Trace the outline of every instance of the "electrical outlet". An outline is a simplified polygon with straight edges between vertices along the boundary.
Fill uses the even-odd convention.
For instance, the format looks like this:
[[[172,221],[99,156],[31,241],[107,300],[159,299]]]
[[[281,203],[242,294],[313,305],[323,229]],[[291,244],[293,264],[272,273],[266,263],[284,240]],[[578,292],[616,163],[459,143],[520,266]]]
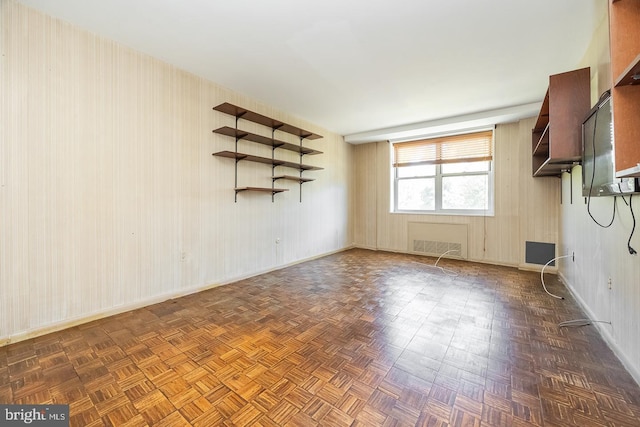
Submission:
[[[563,258],[570,258],[573,263],[575,260],[575,252],[570,250],[569,248],[565,248],[565,256],[564,254]]]

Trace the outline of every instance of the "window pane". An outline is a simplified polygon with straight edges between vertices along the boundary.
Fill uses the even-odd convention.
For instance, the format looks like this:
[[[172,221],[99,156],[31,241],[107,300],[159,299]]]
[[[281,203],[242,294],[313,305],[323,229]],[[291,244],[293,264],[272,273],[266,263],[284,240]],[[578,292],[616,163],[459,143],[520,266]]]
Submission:
[[[442,173],[445,174],[461,173],[474,172],[484,172],[489,171],[489,166],[490,162],[486,161],[481,161],[477,162],[450,163],[442,164]]]
[[[406,166],[397,168],[398,177],[401,178],[407,177],[426,176],[434,176],[436,172],[436,165],[418,165],[416,166]]]
[[[443,177],[442,180],[443,191],[442,196],[442,209],[477,209],[479,210],[488,209],[488,175],[472,175],[466,176]]]
[[[397,208],[400,210],[435,210],[435,178],[421,178],[419,179],[405,179],[397,181]]]

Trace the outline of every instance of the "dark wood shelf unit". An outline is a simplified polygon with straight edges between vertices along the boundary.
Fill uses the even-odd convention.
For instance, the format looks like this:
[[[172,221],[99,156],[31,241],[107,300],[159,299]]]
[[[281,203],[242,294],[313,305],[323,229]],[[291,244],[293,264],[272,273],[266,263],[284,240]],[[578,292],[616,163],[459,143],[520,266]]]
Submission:
[[[272,180],[288,180],[305,183],[306,182],[314,181],[316,179],[289,175],[277,175],[279,176],[274,176],[273,175]]]
[[[609,3],[611,66],[611,73],[613,81],[611,90],[614,139],[615,168],[617,177],[640,177],[640,34],[638,30],[640,23],[640,0],[616,0]]]
[[[266,164],[274,166],[282,165],[284,162],[275,159],[264,157],[229,151],[220,151],[212,154],[215,156],[230,158],[236,159],[236,161],[246,160],[247,161]]]
[[[262,187],[237,187],[233,190],[235,190],[236,194],[240,192],[246,191],[259,192],[271,193],[273,195],[281,192],[288,191],[290,190],[286,189],[278,188]]]
[[[213,131],[215,133],[235,138],[239,140],[246,140],[268,146],[274,148],[279,148],[307,155],[314,155],[321,154],[323,152],[306,147],[302,147],[299,145],[293,144],[252,133],[236,129],[228,126],[224,126]]]
[[[302,200],[302,185],[315,179],[303,177],[303,172],[308,171],[322,170],[324,168],[304,164],[302,160],[304,155],[313,155],[322,154],[322,152],[314,149],[302,146],[305,139],[312,140],[322,138],[322,136],[229,103],[222,103],[212,109],[235,117],[235,128],[226,126],[213,130],[214,133],[235,138],[235,151],[221,151],[212,154],[216,156],[235,159],[235,198],[237,202],[237,194],[242,191],[248,191],[271,192],[273,201],[273,196],[278,193],[287,190],[275,188],[275,181],[280,180],[288,180],[299,183],[300,203]],[[272,188],[262,187],[238,187],[238,163],[243,160],[272,165]],[[246,154],[238,151],[238,143],[243,140],[256,143],[271,147],[272,156],[270,158]],[[267,137],[254,133],[238,129],[238,123],[240,119],[245,120],[271,128],[271,137]],[[278,148],[298,153],[300,162],[295,162],[280,160],[275,157],[275,152]],[[274,138],[276,131],[281,131],[299,137],[299,144],[294,144]],[[287,175],[275,175],[275,169],[278,165],[299,170],[299,176]]]
[[[223,103],[213,108],[216,110],[233,116],[237,118],[241,118],[252,122],[266,126],[274,130],[278,130],[284,132],[306,139],[312,140],[322,138],[322,136],[271,118],[237,106],[229,103]]]
[[[640,84],[640,55],[636,56],[628,66],[617,79],[614,86],[617,87],[632,85],[636,85]]]
[[[532,132],[532,173],[533,177],[554,176],[560,176],[562,172],[570,170],[572,166],[580,162],[582,155],[582,136],[581,125],[590,107],[590,68],[584,68],[576,70],[549,76],[549,85]]]
[[[533,164],[535,177],[558,177],[564,172],[570,171],[573,166],[575,166],[575,162],[557,163],[553,163],[547,158],[542,157],[538,156],[534,156]]]
[[[324,168],[315,166],[292,162],[285,161],[281,163],[282,166],[303,171],[315,171],[324,170],[322,169]]]
[[[220,151],[212,154],[216,156],[236,159],[238,161],[244,160],[247,161],[271,165],[275,167],[280,166],[287,167],[301,171],[322,170],[323,168],[294,162],[279,160],[279,159],[257,156],[238,152],[228,151]]]
[[[532,135],[533,155],[547,155],[549,151],[549,127],[548,122],[542,131],[539,131],[534,129]]]
[[[546,92],[541,106],[534,129],[535,130],[542,130],[548,126],[549,122],[549,88]]]

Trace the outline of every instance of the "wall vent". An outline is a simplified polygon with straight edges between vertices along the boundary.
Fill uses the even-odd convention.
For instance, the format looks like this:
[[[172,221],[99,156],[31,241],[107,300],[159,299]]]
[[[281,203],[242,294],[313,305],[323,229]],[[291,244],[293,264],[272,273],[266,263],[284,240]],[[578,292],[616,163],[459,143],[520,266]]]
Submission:
[[[448,251],[452,251],[446,256],[467,258],[467,224],[461,224],[423,223],[421,222],[408,222],[408,250],[410,253],[433,256],[439,256]]]
[[[555,244],[553,243],[536,242],[530,241],[525,241],[525,262],[529,264],[545,265],[546,263],[555,258]],[[549,266],[555,266],[555,262],[551,262]]]

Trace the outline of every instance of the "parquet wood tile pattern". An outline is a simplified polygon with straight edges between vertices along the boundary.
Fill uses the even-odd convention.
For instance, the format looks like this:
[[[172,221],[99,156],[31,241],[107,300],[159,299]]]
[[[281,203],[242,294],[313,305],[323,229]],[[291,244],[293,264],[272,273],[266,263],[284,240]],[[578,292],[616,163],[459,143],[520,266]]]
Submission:
[[[435,259],[355,249],[188,296],[0,348],[0,403],[69,403],[72,426],[427,426],[431,427],[610,426],[640,426],[640,389],[592,326],[560,328],[557,323],[586,316],[554,276],[547,276],[550,291],[564,295],[566,300],[551,299],[540,287],[539,274],[510,268],[448,260],[440,263],[458,274],[454,277],[432,266]]]

